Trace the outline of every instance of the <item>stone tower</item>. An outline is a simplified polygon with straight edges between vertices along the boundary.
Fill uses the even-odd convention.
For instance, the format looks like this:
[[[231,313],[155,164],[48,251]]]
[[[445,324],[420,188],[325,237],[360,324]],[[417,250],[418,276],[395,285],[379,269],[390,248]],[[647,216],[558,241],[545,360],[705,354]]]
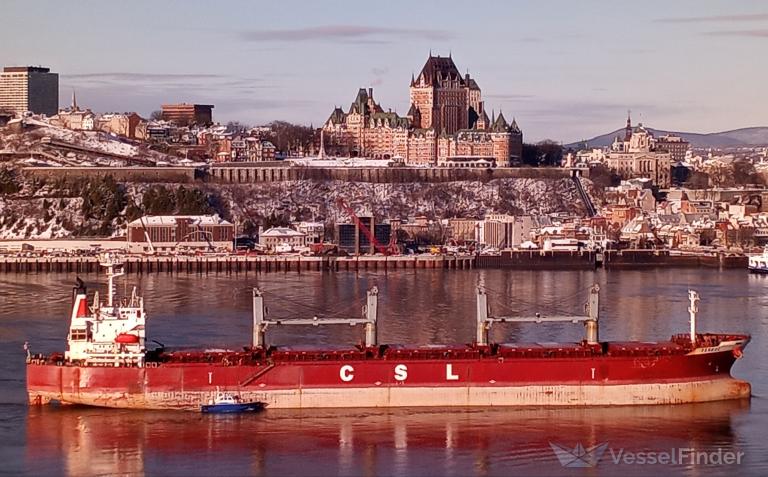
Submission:
[[[467,74],[464,78],[459,72],[451,57],[434,56],[430,55],[418,76],[412,79],[410,87],[410,101],[419,113],[421,128],[432,128],[439,132],[450,134],[469,127],[470,98],[477,104],[480,100],[480,90],[476,83]]]

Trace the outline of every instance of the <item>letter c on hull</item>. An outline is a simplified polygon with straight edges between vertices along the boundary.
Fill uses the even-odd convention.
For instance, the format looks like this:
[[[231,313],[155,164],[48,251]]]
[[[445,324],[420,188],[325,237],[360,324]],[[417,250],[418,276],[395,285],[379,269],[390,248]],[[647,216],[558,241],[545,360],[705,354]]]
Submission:
[[[353,380],[354,375],[353,377],[354,368],[350,365],[343,365],[340,369],[339,373],[340,377],[341,380],[345,382],[349,382]]]

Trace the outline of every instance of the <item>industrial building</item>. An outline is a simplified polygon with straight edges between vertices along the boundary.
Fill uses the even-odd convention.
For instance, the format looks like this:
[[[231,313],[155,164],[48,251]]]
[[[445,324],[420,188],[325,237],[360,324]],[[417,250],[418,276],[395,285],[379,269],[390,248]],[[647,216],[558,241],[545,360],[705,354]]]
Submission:
[[[350,224],[336,224],[335,235],[339,250],[352,254],[373,254],[377,252],[376,245],[372,243],[368,236],[359,224],[365,226],[369,233],[372,233],[375,240],[380,246],[387,246],[390,241],[392,230],[390,223],[375,224],[373,217],[367,216],[358,217],[359,222]]]

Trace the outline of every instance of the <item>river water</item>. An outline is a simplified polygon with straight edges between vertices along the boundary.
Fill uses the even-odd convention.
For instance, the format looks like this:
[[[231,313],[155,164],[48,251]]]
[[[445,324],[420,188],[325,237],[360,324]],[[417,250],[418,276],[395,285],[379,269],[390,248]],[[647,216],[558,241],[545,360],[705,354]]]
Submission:
[[[694,405],[589,409],[479,409],[267,411],[259,415],[220,418],[181,412],[151,412],[74,408],[28,408],[25,403],[23,342],[29,340],[33,352],[63,351],[67,328],[67,315],[74,274],[0,275],[0,473],[11,475],[353,475],[454,475],[458,476],[563,475],[735,475],[768,475],[768,278],[739,270],[659,269],[638,271],[596,271],[406,270],[387,273],[301,273],[246,275],[130,275],[120,280],[120,293],[135,285],[143,292],[149,313],[148,336],[172,347],[248,345],[251,335],[251,287],[262,288],[270,317],[358,317],[368,286],[379,286],[379,339],[389,343],[465,343],[474,340],[475,286],[481,283],[489,292],[489,304],[495,314],[579,313],[592,283],[601,285],[601,340],[658,340],[687,330],[687,290],[692,287],[701,293],[699,330],[749,332],[754,339],[732,373],[753,383],[752,400]],[[359,327],[325,327],[270,329],[269,342],[279,344],[340,344],[357,342],[363,334]],[[578,341],[583,335],[582,326],[568,324],[497,326],[492,330],[495,341]],[[607,444],[596,468],[562,468],[551,447],[552,442],[569,448]],[[639,460],[663,459],[666,453],[684,459],[668,464],[638,464]],[[83,275],[85,282],[104,293],[103,276]],[[717,465],[730,457],[740,463]]]

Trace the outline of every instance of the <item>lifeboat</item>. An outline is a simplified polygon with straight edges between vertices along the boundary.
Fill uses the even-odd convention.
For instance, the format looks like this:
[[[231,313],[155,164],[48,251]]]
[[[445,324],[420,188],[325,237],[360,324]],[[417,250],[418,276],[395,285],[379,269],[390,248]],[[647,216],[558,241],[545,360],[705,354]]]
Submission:
[[[139,338],[137,335],[128,333],[121,333],[117,335],[114,341],[121,344],[135,344],[139,343]]]

